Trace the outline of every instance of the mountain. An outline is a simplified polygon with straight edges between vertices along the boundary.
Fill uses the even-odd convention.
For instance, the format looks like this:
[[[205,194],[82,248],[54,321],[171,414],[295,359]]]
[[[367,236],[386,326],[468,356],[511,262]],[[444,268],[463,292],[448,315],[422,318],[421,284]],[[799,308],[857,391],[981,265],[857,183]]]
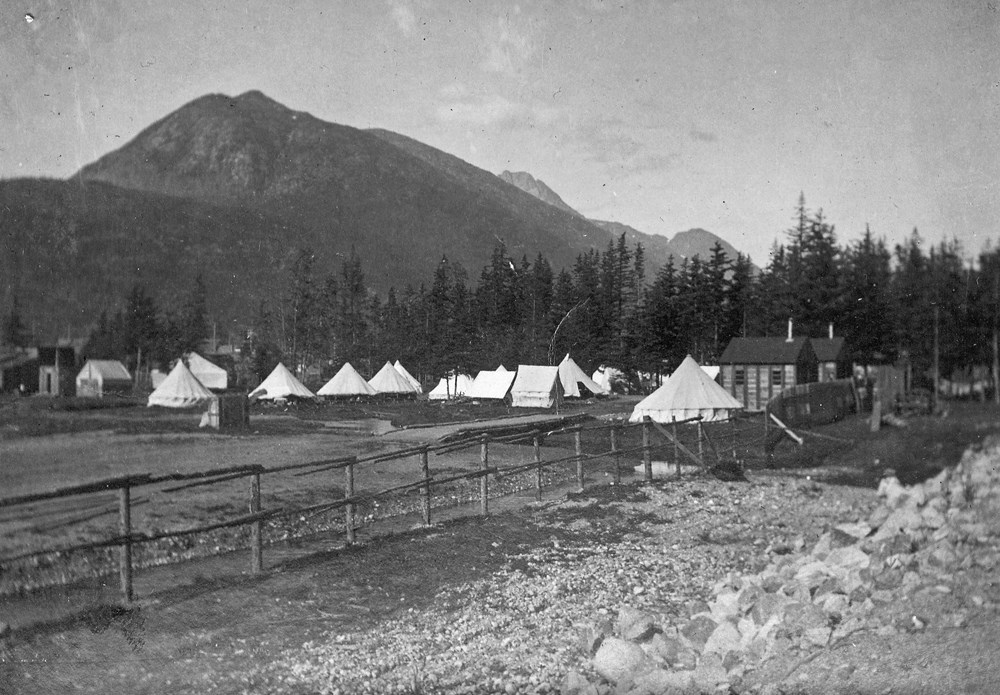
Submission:
[[[590,219],[591,223],[603,229],[616,238],[624,234],[631,245],[641,242],[646,250],[651,267],[655,268],[663,265],[668,257],[673,256],[678,266],[683,259],[698,256],[703,259],[709,258],[715,244],[719,243],[729,259],[735,259],[738,252],[736,248],[712,232],[697,228],[681,232],[669,239],[663,236],[647,234],[622,223]],[[503,171],[499,178],[513,185],[547,203],[576,215],[583,216],[565,203],[560,196],[544,183],[526,172],[515,172]]]
[[[524,172],[512,172],[505,170],[499,175],[500,179],[515,186],[539,199],[553,206],[575,215],[584,217],[568,205],[550,188],[543,182],[534,178],[531,174]]]
[[[341,259],[356,249],[370,286],[379,291],[426,283],[443,255],[462,264],[475,278],[499,238],[514,257],[545,255],[556,268],[571,266],[577,255],[592,248],[603,250],[616,235],[570,211],[549,204],[494,175],[408,137],[382,130],[363,130],[326,122],[282,105],[256,91],[237,96],[209,95],[192,101],[144,129],[131,142],[88,165],[67,181],[28,179],[0,181],[0,310],[11,306],[15,295],[40,335],[87,330],[102,310],[115,311],[133,283],[140,282],[168,309],[183,297],[195,276],[202,274],[208,291],[210,313],[226,320],[247,321],[263,299],[273,304],[286,288],[289,268],[300,249],[312,249],[318,274],[339,272]],[[650,247],[648,266],[653,270],[661,253]]]

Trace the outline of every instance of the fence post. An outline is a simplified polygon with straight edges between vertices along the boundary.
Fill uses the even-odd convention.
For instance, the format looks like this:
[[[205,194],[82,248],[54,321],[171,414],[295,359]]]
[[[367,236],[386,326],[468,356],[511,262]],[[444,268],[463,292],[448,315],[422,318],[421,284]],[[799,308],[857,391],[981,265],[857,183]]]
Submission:
[[[127,603],[131,602],[133,598],[132,553],[131,528],[130,495],[130,486],[126,483],[119,490],[119,528],[120,534],[123,538],[119,559],[120,581],[123,600]]]
[[[644,471],[644,477],[647,482],[652,482],[653,478],[652,465],[650,447],[650,423],[651,419],[648,415],[644,415],[642,423],[642,444]]]
[[[582,453],[582,444],[581,439],[582,431],[582,427],[578,426],[574,433],[574,441],[575,453],[577,460],[577,477],[580,493],[584,490],[585,485],[584,470],[584,463]]]
[[[614,471],[614,481],[616,485],[620,484],[621,482],[620,457],[618,453],[618,436],[617,438],[618,429],[617,425],[613,425],[610,430],[611,444],[611,450],[613,454],[615,468]]]
[[[263,522],[259,519],[251,523],[251,573],[256,574],[261,573],[263,568],[262,555],[262,538]],[[256,473],[251,477],[250,494],[250,513],[255,514],[261,512],[260,481],[260,474]]]
[[[421,465],[422,473],[425,483],[421,490],[423,519],[425,526],[431,526],[431,497],[429,467],[428,448],[424,447],[420,454],[421,458]]]
[[[489,434],[483,434],[481,440],[481,469],[483,473],[480,478],[480,500],[481,514],[484,516],[488,515],[488,475],[486,472],[488,468],[488,446]]]
[[[346,541],[349,545],[355,543],[355,505],[352,503],[346,503],[345,508]],[[345,498],[351,498],[355,495],[354,484],[354,463],[349,461],[345,469]]]
[[[533,439],[534,460],[536,464],[536,500],[541,502],[542,496],[542,471],[540,445],[540,433],[536,432]]]
[[[681,464],[679,448],[679,443],[677,425],[675,416],[672,416],[672,432],[674,440],[674,454],[676,470],[676,475],[679,480],[681,477]]]
[[[699,464],[704,467],[703,436],[703,425],[700,420],[696,423],[697,427],[697,447]]]

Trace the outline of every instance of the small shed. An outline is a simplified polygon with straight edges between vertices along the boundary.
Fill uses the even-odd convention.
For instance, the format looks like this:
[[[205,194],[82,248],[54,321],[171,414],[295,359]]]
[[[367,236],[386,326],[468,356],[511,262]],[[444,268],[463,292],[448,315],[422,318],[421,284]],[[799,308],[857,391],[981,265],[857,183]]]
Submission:
[[[74,377],[76,373],[76,352],[74,348],[69,346],[39,346],[38,351],[38,394],[43,395],[53,396],[70,395],[73,391]]]
[[[559,375],[559,367],[553,366],[519,365],[510,391],[511,397],[511,406],[518,407],[552,408],[563,395],[563,390]]]
[[[820,383],[851,377],[850,364],[846,357],[845,342],[843,337],[818,338],[810,339],[818,362],[818,372],[817,379]]]
[[[810,339],[803,337],[782,338],[778,337],[752,338],[737,337],[731,340],[719,360],[721,386],[743,404],[747,410],[756,411],[763,410],[769,400],[787,387],[817,381],[818,363]]]
[[[119,360],[99,360],[91,359],[86,362],[76,378],[76,396],[81,397],[102,397],[116,394],[121,395],[130,394],[133,388],[132,379],[127,369]]]

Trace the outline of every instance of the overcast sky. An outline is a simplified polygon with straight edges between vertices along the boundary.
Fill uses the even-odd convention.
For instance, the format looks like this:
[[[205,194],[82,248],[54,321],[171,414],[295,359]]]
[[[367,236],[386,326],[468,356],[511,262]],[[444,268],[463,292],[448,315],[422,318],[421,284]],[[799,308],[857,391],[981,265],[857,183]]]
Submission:
[[[0,177],[66,177],[178,107],[206,93],[238,94],[255,88],[290,107],[340,124],[391,129],[442,149],[494,173],[523,170],[542,180],[581,213],[669,236],[694,226],[712,230],[765,266],[770,245],[789,227],[800,190],[810,209],[822,208],[844,243],[857,239],[866,224],[893,245],[917,228],[928,243],[957,236],[970,257],[1000,238],[1000,17],[998,0],[696,2],[496,2],[444,0],[331,2],[130,0],[101,2],[0,2]]]

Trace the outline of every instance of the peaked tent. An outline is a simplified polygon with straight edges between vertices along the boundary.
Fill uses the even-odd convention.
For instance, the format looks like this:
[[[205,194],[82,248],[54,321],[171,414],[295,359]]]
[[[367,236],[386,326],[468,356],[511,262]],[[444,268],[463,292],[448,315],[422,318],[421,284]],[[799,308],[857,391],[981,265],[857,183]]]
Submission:
[[[562,388],[559,376],[559,367],[549,366],[519,365],[511,391],[512,407],[532,407],[549,408],[553,406],[562,393]]]
[[[148,397],[147,407],[152,406],[159,406],[175,408],[187,408],[205,403],[216,397],[192,373],[180,358],[174,367],[161,384]]]
[[[589,377],[567,353],[564,359],[558,367],[560,380],[566,397],[581,397],[580,384],[594,395],[606,393],[601,386]]]
[[[269,375],[249,396],[266,400],[285,399],[289,397],[308,398],[313,398],[314,394],[305,387],[283,364],[279,363]]]
[[[468,374],[450,374],[445,377],[442,377],[438,384],[428,395],[428,400],[443,400],[467,395],[472,388],[473,380]]]
[[[704,421],[727,420],[733,410],[742,409],[743,405],[708,376],[689,354],[674,373],[655,391],[637,404],[630,418],[630,422],[638,422],[647,415],[654,421],[664,423],[692,418],[700,415]]]
[[[394,365],[395,370],[407,380],[412,386],[416,393],[422,393],[423,391],[421,383],[407,371],[398,359]]]
[[[391,362],[387,361],[378,373],[368,381],[369,385],[374,388],[377,393],[413,394],[414,390],[410,382],[395,369]]]
[[[515,373],[508,371],[501,365],[496,371],[486,370],[480,371],[475,378],[471,387],[466,395],[470,398],[477,399],[490,399],[501,400],[505,398],[510,390],[515,378]]]
[[[221,368],[195,352],[191,352],[187,356],[188,367],[192,375],[208,389],[221,390],[225,390],[228,385],[228,374],[225,369]]]
[[[350,363],[346,362],[330,380],[317,391],[317,395],[324,396],[352,396],[375,395],[376,391],[353,367]]]

